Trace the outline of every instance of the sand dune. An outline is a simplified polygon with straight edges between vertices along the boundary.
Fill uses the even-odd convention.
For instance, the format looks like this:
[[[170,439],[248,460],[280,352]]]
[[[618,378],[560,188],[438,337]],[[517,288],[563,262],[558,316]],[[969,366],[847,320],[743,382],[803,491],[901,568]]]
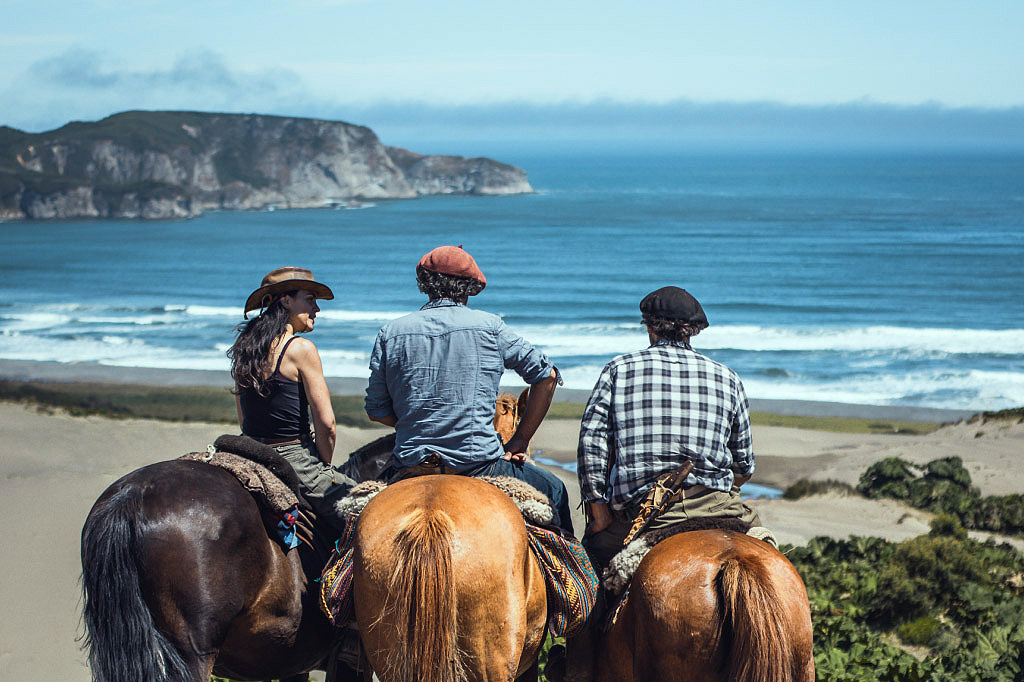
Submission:
[[[82,524],[94,500],[114,480],[137,467],[204,448],[226,429],[223,425],[183,424],[138,420],[114,420],[41,413],[30,407],[0,402],[0,512],[7,521],[9,544],[3,555],[3,578],[0,595],[4,616],[0,621],[0,679],[89,680],[89,670],[75,640],[79,626],[79,537]],[[783,487],[802,477],[834,478],[852,483],[869,464],[885,456],[899,456],[918,463],[949,455],[960,455],[984,494],[1001,494],[1024,491],[1024,474],[1017,465],[1024,450],[1024,425],[992,424],[982,425],[958,424],[925,436],[891,436],[836,434],[772,427],[755,427],[755,444],[759,459],[755,482]],[[752,502],[782,541],[798,543],[816,535],[876,535],[898,540],[926,532],[928,515],[896,504],[834,495],[790,502],[765,500]],[[578,423],[552,420],[543,425],[533,445],[546,457],[562,461],[574,460]],[[378,430],[340,428],[338,448],[339,458],[385,432]],[[575,500],[579,497],[572,475],[562,471]],[[582,517],[575,518],[578,532],[582,530]]]

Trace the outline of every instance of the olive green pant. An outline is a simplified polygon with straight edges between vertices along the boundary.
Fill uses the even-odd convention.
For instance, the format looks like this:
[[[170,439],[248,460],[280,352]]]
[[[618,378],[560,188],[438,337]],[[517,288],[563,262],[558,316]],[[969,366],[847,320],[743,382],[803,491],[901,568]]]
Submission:
[[[727,492],[713,489],[700,485],[696,485],[684,490],[684,498],[670,506],[647,527],[646,532],[664,529],[695,518],[737,518],[753,526],[761,526],[757,512],[744,503],[737,488]],[[584,538],[583,543],[599,576],[610,561],[623,548],[623,542],[631,529],[634,521],[640,510],[641,504],[637,503],[622,510],[612,510],[613,521],[606,529]]]
[[[338,532],[345,531],[345,517],[336,510],[336,504],[355,485],[355,481],[337,469],[321,460],[318,455],[315,443],[312,439],[304,439],[298,443],[275,446],[276,451],[291,464],[298,478],[300,490],[312,507],[320,522],[328,524]]]

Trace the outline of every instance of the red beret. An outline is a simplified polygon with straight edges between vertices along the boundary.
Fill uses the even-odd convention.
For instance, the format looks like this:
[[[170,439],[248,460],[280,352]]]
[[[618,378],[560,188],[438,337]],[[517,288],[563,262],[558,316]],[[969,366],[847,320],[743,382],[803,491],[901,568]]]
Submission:
[[[486,286],[486,278],[471,255],[460,246],[445,245],[435,248],[423,256],[417,266],[433,272],[462,277],[471,278]]]

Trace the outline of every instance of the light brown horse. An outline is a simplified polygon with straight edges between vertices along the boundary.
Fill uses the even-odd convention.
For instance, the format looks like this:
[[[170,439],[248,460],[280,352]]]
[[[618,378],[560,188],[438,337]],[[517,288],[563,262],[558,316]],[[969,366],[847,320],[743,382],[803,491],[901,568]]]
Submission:
[[[486,482],[457,475],[431,475],[402,480],[381,491],[362,511],[354,540],[354,608],[364,647],[373,669],[382,682],[457,682],[535,680],[537,656],[543,640],[547,617],[544,576],[529,547],[525,525],[519,510],[504,493]]]
[[[794,566],[772,545],[739,533],[715,529],[680,533],[657,544],[642,561],[630,583],[628,600],[597,650],[595,677],[600,682],[666,682],[673,679],[699,682],[814,682],[811,615],[804,585]]]
[[[493,426],[503,443],[507,443],[513,436],[526,410],[529,398],[529,386],[520,393],[518,398],[509,393],[502,393],[497,396],[495,415],[493,421]]]

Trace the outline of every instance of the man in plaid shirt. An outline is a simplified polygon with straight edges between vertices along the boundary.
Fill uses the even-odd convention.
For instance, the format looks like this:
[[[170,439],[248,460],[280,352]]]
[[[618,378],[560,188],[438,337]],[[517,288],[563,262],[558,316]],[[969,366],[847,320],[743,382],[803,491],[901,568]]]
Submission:
[[[673,471],[690,458],[695,466],[684,482],[684,499],[669,508],[647,528],[652,531],[698,517],[734,517],[751,526],[761,526],[755,511],[743,503],[737,489],[753,475],[754,465],[747,398],[738,376],[729,368],[693,350],[688,339],[709,325],[702,307],[688,292],[677,287],[664,287],[646,296],[640,306],[651,343],[649,348],[616,357],[605,366],[591,395],[582,420],[578,452],[578,472],[582,493],[591,519],[584,541],[599,572],[619,550],[646,496],[660,477]]]

